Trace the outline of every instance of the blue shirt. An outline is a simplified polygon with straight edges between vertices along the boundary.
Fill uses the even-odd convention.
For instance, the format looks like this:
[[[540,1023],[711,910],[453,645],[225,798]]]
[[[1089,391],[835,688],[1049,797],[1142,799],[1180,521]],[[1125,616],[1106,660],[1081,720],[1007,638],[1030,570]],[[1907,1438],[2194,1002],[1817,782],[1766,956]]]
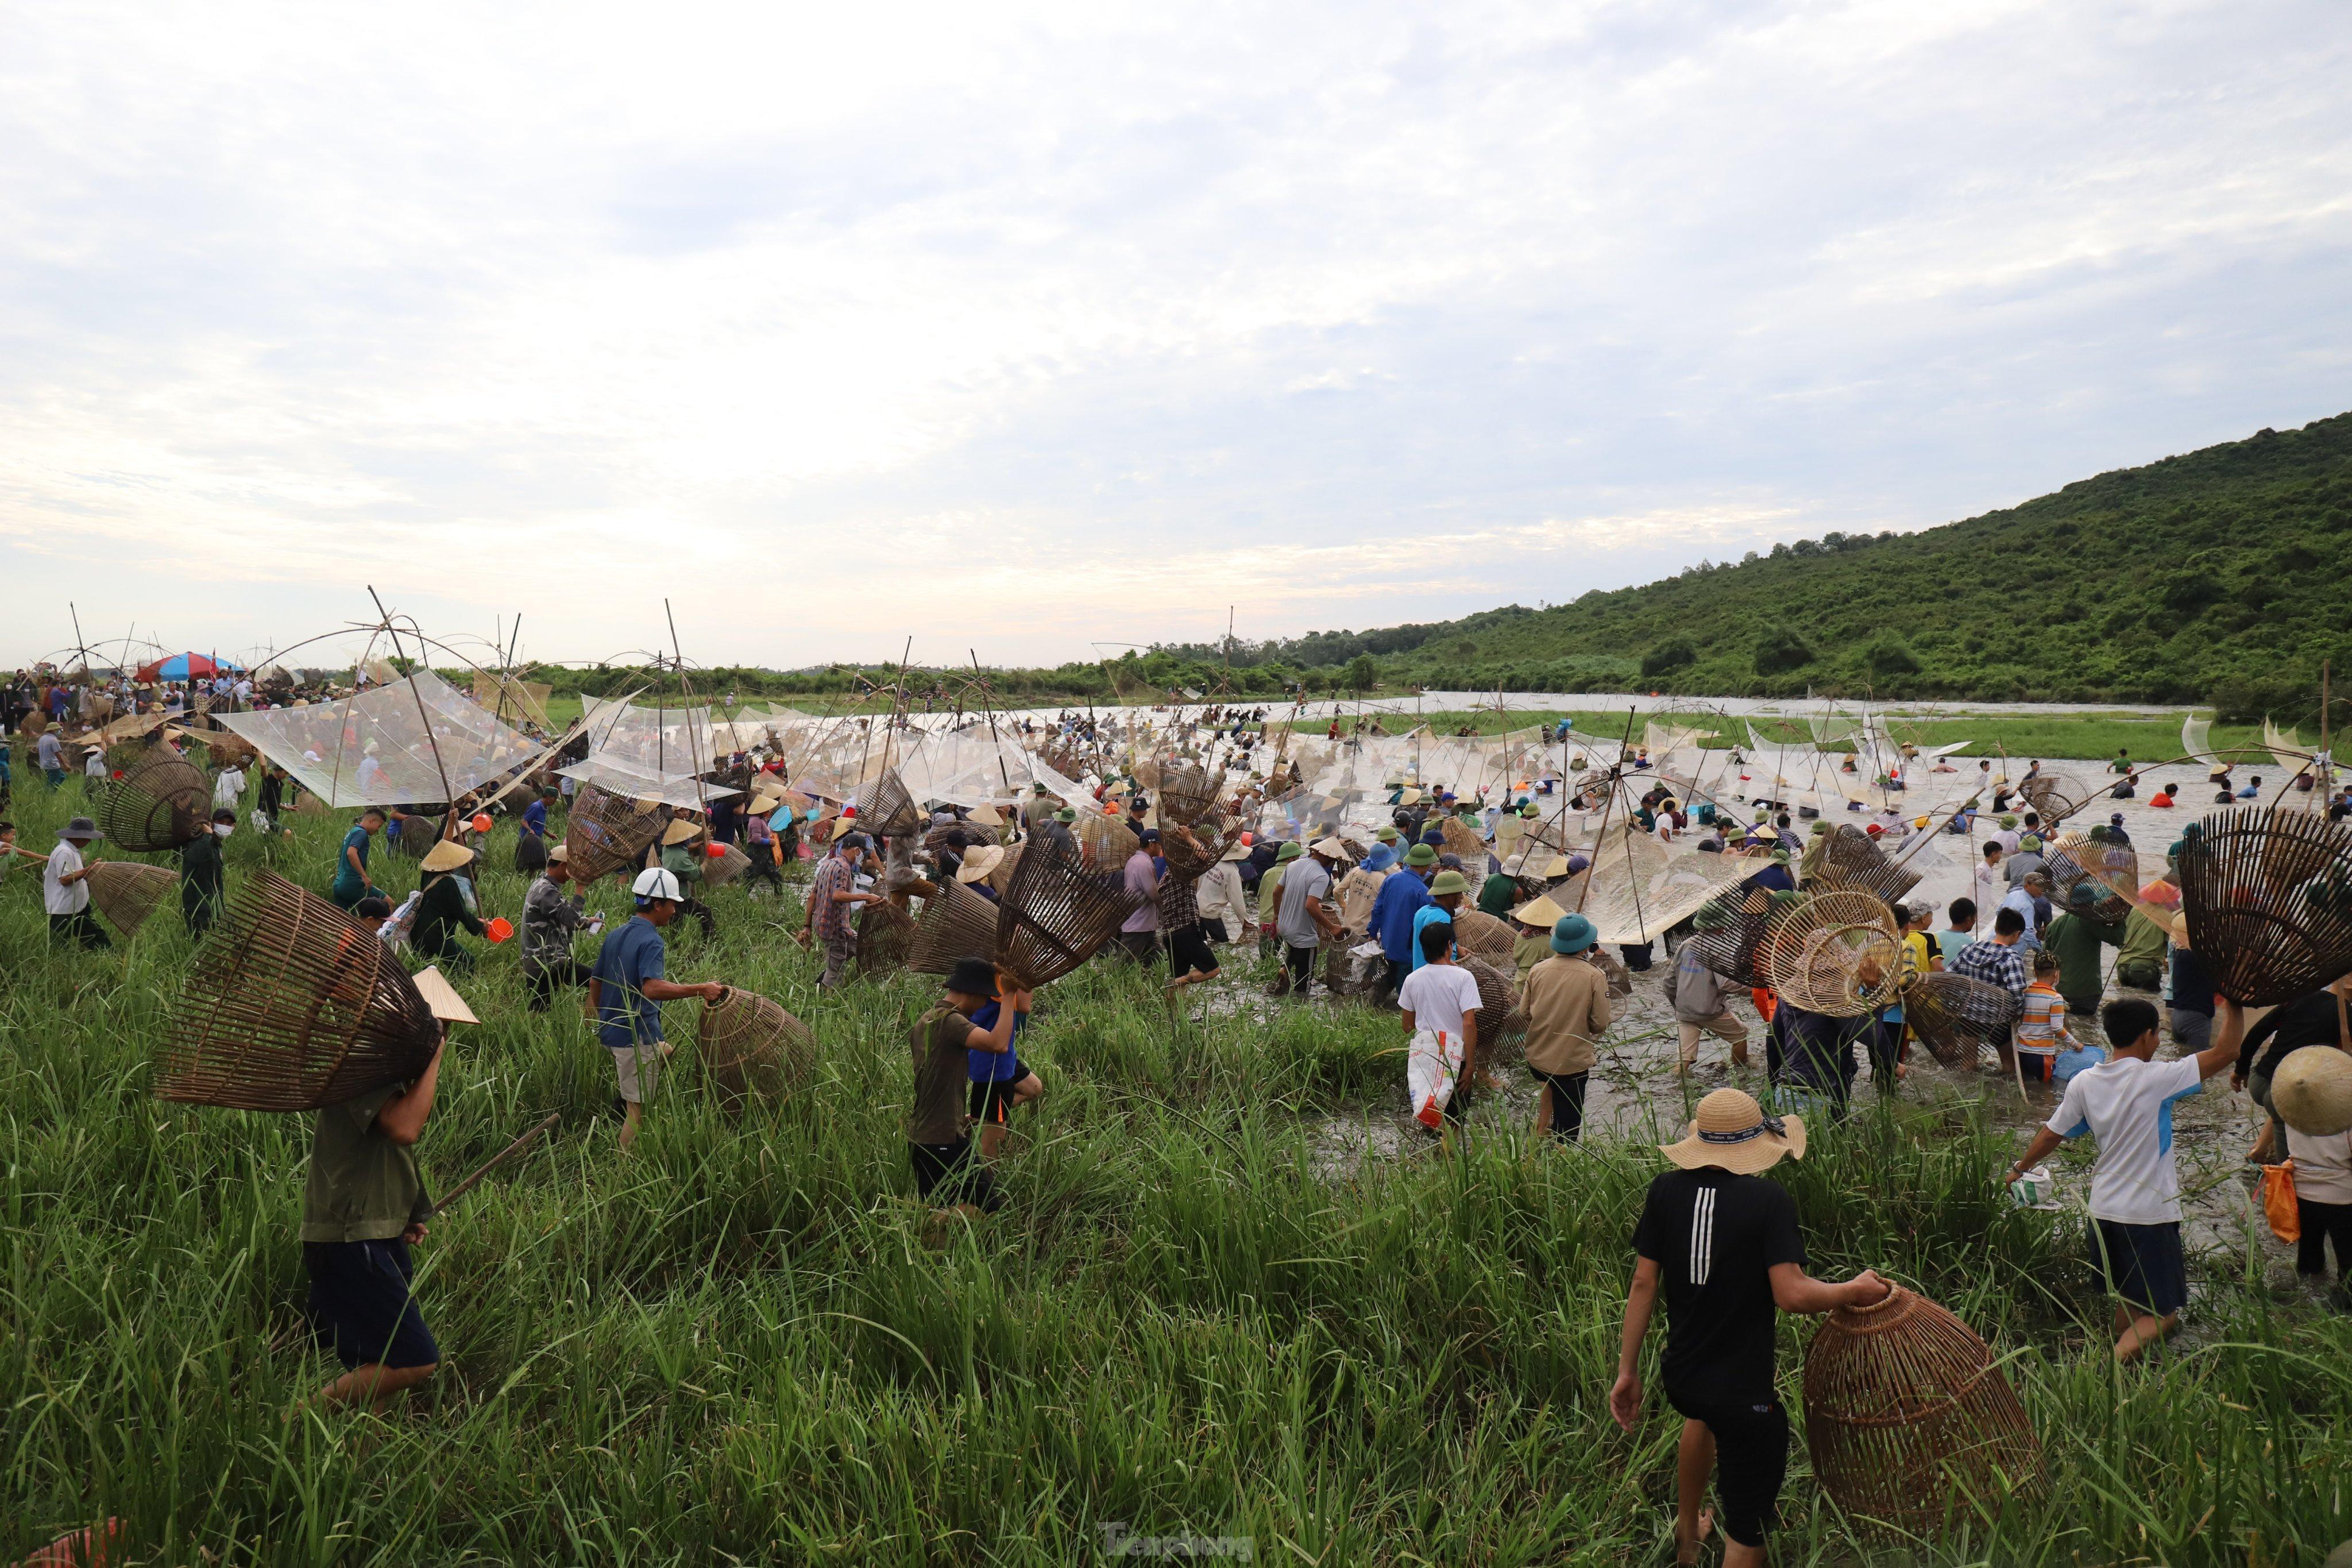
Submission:
[[[1413,918],[1416,912],[1433,904],[1423,879],[1411,869],[1388,877],[1382,883],[1368,922],[1378,937],[1384,956],[1393,963],[1406,963],[1412,956]]]
[[[643,917],[634,917],[604,939],[593,972],[602,987],[598,1015],[599,1039],[607,1048],[623,1049],[662,1040],[659,1005],[643,995],[644,982],[665,977],[666,946],[661,931]]]
[[[355,900],[364,895],[368,884],[362,873],[354,871],[347,855],[340,856],[333,890],[339,895]],[[362,826],[354,825],[344,837],[341,846],[345,851],[356,850],[359,861],[363,868],[368,860],[372,835]]]
[[[544,800],[535,799],[522,812],[522,821],[525,827],[532,836],[541,837],[545,837],[547,810]]]
[[[1020,1035],[1027,1021],[1027,1014],[1015,1014],[1012,1047],[1002,1054],[977,1048],[968,1049],[968,1077],[973,1082],[1007,1082],[1018,1080],[1024,1074],[1017,1057],[1017,1045]],[[1001,1016],[1001,1003],[991,1001],[970,1016],[972,1026],[982,1032],[992,1032]]]
[[[1422,934],[1426,926],[1436,923],[1453,924],[1451,914],[1433,900],[1414,912],[1412,918],[1409,971],[1417,971],[1427,963],[1422,948]]]

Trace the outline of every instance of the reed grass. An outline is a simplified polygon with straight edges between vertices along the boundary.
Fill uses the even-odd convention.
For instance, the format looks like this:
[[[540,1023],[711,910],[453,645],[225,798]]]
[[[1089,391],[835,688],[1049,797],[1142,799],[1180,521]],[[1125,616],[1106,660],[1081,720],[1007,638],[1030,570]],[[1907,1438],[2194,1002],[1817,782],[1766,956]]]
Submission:
[[[822,1049],[805,1093],[732,1118],[682,1066],[629,1157],[614,1150],[609,1066],[572,1009],[527,1013],[511,945],[486,952],[420,1154],[443,1186],[551,1109],[563,1129],[432,1227],[417,1289],[449,1361],[427,1390],[381,1415],[289,1413],[333,1370],[303,1339],[298,1221],[307,1120],[169,1106],[149,1099],[149,1060],[191,950],[169,910],[113,953],[50,952],[28,862],[0,891],[0,1561],[110,1513],[152,1563],[1067,1563],[1099,1555],[1103,1526],[1252,1538],[1260,1562],[1607,1563],[1664,1561],[1675,1421],[1656,1398],[1630,1438],[1606,1415],[1634,1214],[1660,1163],[1644,1142],[1538,1148],[1494,1115],[1452,1155],[1406,1139],[1402,1153],[1334,1154],[1334,1128],[1394,1125],[1402,1066],[1392,1018],[1353,1007],[1193,997],[1177,1017],[1137,974],[1095,964],[1049,990],[1024,1047],[1049,1088],[1008,1149],[1006,1213],[930,1246],[899,1136],[910,1086],[904,1032],[934,993],[919,976],[819,994],[812,960],[782,937],[799,906],[721,889],[718,942],[674,926],[671,975],[751,985],[809,1021]],[[2077,1237],[1992,1186],[2015,1142],[1969,1109],[1865,1106],[1780,1175],[1796,1197],[1818,1274],[1878,1266],[1954,1308],[2004,1354],[2052,1457],[2051,1492],[1924,1542],[1890,1541],[1840,1515],[1795,1458],[1778,1563],[2311,1563],[2352,1531],[2352,1329],[2228,1258],[2200,1263],[2192,1332],[2145,1367],[2116,1372]],[[341,821],[299,817],[295,842],[231,841],[232,876],[264,859],[323,888]],[[15,814],[37,847],[80,801],[34,784]],[[491,910],[520,912],[502,831],[482,880]],[[1784,1320],[1781,1366],[1790,1405],[1808,1326]],[[669,1031],[690,1052],[691,1005],[677,1004]],[[1660,1137],[1685,1114],[1673,1100],[1654,1107]]]

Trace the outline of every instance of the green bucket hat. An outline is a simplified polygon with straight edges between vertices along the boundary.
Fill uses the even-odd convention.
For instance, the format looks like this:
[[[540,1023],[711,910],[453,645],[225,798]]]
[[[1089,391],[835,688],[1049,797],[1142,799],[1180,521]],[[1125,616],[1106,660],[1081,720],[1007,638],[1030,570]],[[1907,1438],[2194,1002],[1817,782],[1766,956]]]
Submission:
[[[2019,819],[2014,814],[2004,814],[1998,818],[2000,827],[2005,830],[2014,830],[2019,825]]]
[[[1062,823],[1072,824],[1076,821],[1076,814],[1073,808],[1065,807],[1055,814],[1055,820]]]
[[[2098,900],[2096,892],[2088,882],[2077,882],[2067,893],[2067,902],[2070,909],[2089,910],[2095,906]]]
[[[1394,843],[1401,837],[1395,826],[1384,825],[1376,830],[1375,837],[1379,841],[1385,843]]]
[[[1554,925],[1549,943],[1555,952],[1570,955],[1593,946],[1596,940],[1596,931],[1591,921],[1580,914],[1568,914]]]
[[[1276,858],[1276,864],[1281,864],[1299,858],[1304,853],[1303,847],[1297,841],[1290,841],[1281,846]]]
[[[1438,858],[1436,849],[1427,843],[1414,844],[1406,854],[1405,862],[1409,867],[1424,868],[1435,865]]]
[[[1452,894],[1466,894],[1468,890],[1468,882],[1462,873],[1449,868],[1439,872],[1431,882],[1428,889],[1433,898]]]

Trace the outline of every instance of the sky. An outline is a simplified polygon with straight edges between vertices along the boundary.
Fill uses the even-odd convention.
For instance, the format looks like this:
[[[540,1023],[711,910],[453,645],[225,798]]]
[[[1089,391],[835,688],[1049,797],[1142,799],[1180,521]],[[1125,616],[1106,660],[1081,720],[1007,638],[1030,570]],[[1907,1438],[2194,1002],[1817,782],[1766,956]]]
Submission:
[[[2026,500],[2079,478],[2352,409],[2352,7],[2335,0],[2263,4],[1496,3],[1143,6],[0,6],[0,662],[129,637],[229,654],[289,646],[375,616],[368,588],[444,645],[480,651],[519,616],[522,658],[616,660],[671,640],[698,664],[895,660],[1049,664],[1161,640],[1277,637],[1561,601],[1831,530],[1916,529]]]

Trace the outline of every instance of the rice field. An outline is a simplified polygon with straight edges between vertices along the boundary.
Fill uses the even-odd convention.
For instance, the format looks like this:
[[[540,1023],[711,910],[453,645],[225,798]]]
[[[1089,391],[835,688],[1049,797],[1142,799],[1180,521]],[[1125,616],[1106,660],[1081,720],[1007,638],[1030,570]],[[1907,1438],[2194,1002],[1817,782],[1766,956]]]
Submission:
[[[1675,1419],[1655,1396],[1632,1437],[1607,1415],[1634,1215],[1660,1161],[1640,1134],[1566,1149],[1530,1142],[1518,1094],[1486,1102],[1451,1153],[1404,1133],[1396,1020],[1357,1005],[1266,1003],[1237,953],[1228,984],[1175,1017],[1138,973],[1097,963],[1047,991],[1023,1048],[1048,1086],[1005,1150],[1003,1215],[940,1232],[915,1198],[899,1126],[911,1089],[904,1034],[935,992],[911,974],[819,994],[814,960],[786,938],[800,904],[719,889],[718,940],[673,926],[671,977],[748,985],[800,1014],[823,1045],[811,1083],[787,1101],[730,1116],[688,1067],[696,1004],[669,1005],[681,1058],[632,1153],[616,1152],[609,1064],[572,1007],[529,1014],[509,942],[462,986],[484,1023],[457,1030],[420,1157],[443,1187],[551,1110],[561,1131],[431,1226],[416,1289],[448,1361],[428,1388],[379,1415],[299,1408],[336,1368],[304,1335],[298,1222],[308,1120],[170,1106],[149,1098],[150,1062],[192,954],[173,908],[113,952],[50,952],[31,863],[0,884],[0,1563],[106,1516],[120,1517],[130,1561],[161,1563],[1054,1563],[1095,1560],[1123,1536],[1240,1538],[1258,1562],[1507,1564],[1668,1562]],[[2232,1237],[2198,1258],[2189,1331],[2145,1364],[2117,1373],[2074,1221],[2011,1205],[1994,1182],[2020,1139],[1970,1092],[1860,1097],[1854,1118],[1784,1167],[1819,1275],[1876,1267],[1954,1309],[2001,1353],[2048,1451],[2049,1489],[1968,1513],[1933,1540],[1901,1540],[1840,1513],[1794,1454],[1777,1563],[2314,1564],[2352,1531],[2352,1321],[2277,1278],[2275,1243]],[[297,817],[293,841],[231,840],[231,878],[265,862],[323,890],[342,815]],[[53,795],[21,773],[13,817],[37,849],[81,803],[79,781]],[[483,870],[484,912],[519,918],[522,889],[501,826]],[[1641,1121],[1663,1132],[1685,1114],[1678,1089],[1650,1076]],[[1781,1372],[1791,1414],[1809,1323],[1783,1319]],[[1673,1044],[1622,1029],[1622,1057],[1656,1065]],[[415,868],[376,849],[377,880],[404,892]],[[590,907],[626,907],[611,882]]]

